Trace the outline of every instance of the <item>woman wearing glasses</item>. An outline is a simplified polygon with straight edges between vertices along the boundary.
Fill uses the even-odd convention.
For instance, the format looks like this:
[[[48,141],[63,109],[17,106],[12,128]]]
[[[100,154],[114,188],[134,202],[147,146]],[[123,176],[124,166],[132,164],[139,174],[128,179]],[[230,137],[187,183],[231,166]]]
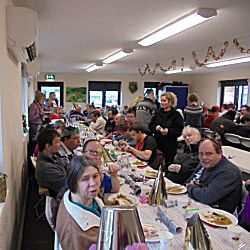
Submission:
[[[100,170],[101,178],[101,192],[104,193],[111,193],[109,192],[115,193],[119,192],[120,187],[120,183],[119,179],[117,175],[118,169],[117,165],[114,164],[109,167],[108,175]],[[101,168],[102,161],[103,149],[102,145],[95,139],[89,139],[91,140],[86,140],[83,146],[83,152],[86,156],[90,158],[98,165],[99,169]]]

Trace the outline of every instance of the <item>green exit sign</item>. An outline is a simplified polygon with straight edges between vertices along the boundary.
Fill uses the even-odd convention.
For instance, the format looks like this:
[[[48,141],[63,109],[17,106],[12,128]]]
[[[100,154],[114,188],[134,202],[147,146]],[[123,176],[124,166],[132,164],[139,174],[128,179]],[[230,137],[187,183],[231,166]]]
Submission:
[[[55,80],[55,75],[53,74],[46,74],[45,77],[46,80]]]

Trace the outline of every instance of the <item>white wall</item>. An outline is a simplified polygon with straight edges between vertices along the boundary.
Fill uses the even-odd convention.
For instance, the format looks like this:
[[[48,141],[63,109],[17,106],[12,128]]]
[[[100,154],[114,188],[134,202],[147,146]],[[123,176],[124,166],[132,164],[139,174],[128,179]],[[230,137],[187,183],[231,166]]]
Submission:
[[[220,104],[219,101],[218,95],[220,94],[218,91],[219,81],[225,80],[242,79],[249,79],[250,77],[250,69],[246,70],[241,70],[226,72],[221,72],[205,74],[196,75],[192,75],[191,80],[191,86],[190,91],[195,92],[200,95],[200,101],[203,101],[205,105],[209,106],[210,107],[215,104]]]
[[[0,112],[1,120],[0,128],[2,131],[2,137],[0,138],[0,142],[3,146],[2,149],[3,153],[0,157],[2,158],[0,169],[4,171],[8,176],[7,183],[9,191],[5,206],[2,212],[0,222],[0,249],[8,250],[9,249],[16,249],[17,247],[19,235],[19,229],[21,228],[22,214],[25,208],[24,203],[24,193],[25,179],[23,178],[26,155],[26,144],[23,137],[21,121],[22,109],[21,71],[20,63],[17,65],[12,62],[8,56],[6,45],[6,5],[8,4],[8,0],[1,0],[0,4],[0,78],[1,108]]]
[[[142,77],[138,74],[128,75],[104,75],[92,73],[84,73],[80,74],[74,73],[54,73],[56,78],[55,82],[56,81],[60,81],[64,82],[64,93],[66,93],[66,86],[75,87],[88,87],[88,81],[121,81],[121,96],[122,106],[131,104],[137,96],[142,95],[143,97],[144,87],[144,82],[149,81],[155,82],[170,81],[168,82],[175,81],[181,81],[186,83],[190,83],[189,82],[190,77],[183,75],[176,76],[174,75],[166,75],[163,73],[158,73],[155,75],[146,75]],[[137,81],[138,85],[138,89],[136,93],[132,94],[128,88],[130,81]],[[45,81],[45,73],[41,73],[37,81]],[[66,110],[72,107],[70,103],[65,103]],[[63,100],[66,100],[65,95]]]

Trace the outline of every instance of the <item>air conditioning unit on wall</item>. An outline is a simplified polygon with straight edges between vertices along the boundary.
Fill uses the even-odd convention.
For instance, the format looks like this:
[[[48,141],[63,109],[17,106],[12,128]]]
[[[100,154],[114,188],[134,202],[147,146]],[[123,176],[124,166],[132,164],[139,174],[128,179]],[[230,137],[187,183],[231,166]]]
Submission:
[[[7,6],[6,20],[7,30],[7,47],[11,54],[15,57],[18,62],[28,63],[33,61],[37,58],[38,54],[37,40],[38,32],[38,20],[37,13],[29,8],[12,6]]]

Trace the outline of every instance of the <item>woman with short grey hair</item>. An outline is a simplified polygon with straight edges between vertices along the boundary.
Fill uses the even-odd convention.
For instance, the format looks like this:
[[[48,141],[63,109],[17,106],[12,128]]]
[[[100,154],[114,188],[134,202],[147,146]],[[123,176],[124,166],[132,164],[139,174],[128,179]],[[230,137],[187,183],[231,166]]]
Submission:
[[[199,143],[201,140],[201,136],[199,130],[195,128],[191,127],[188,126],[183,129],[182,134],[186,144],[186,146],[183,154],[177,155],[173,163],[169,165],[166,173],[166,177],[172,181],[176,183],[182,184],[186,182],[186,181],[192,174],[196,168],[199,162],[198,153],[198,149]]]

